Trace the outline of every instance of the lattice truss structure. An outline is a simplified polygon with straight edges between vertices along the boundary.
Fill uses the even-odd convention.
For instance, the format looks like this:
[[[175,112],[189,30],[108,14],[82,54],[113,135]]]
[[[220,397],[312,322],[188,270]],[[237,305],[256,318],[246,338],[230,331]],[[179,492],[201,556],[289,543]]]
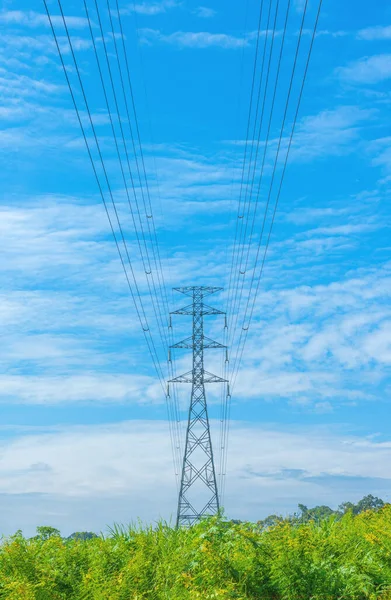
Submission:
[[[205,297],[223,289],[218,287],[196,286],[175,288],[173,289],[192,298],[192,304],[170,313],[176,315],[191,315],[193,320],[193,327],[192,336],[178,343],[172,345],[171,348],[180,348],[193,349],[193,367],[191,371],[170,380],[171,383],[191,383],[192,387],[188,418],[177,514],[177,526],[184,525],[190,525],[205,515],[217,514],[219,510],[219,497],[218,492],[205,389],[205,383],[222,383],[226,380],[204,370],[204,348],[225,348],[225,346],[209,338],[204,335],[204,316],[211,315],[225,315],[225,313],[204,303]]]

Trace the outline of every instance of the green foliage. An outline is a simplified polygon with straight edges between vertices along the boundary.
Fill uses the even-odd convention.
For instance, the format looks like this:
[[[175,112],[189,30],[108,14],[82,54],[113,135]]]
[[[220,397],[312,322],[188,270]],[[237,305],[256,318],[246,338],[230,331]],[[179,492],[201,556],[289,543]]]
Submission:
[[[52,528],[39,528],[37,536],[26,540],[20,532],[2,541],[0,548],[0,598],[10,600],[234,600],[391,600],[391,504],[354,514],[353,510],[328,516],[328,510],[305,509],[320,517],[303,521],[270,517],[266,527],[244,522],[227,522],[222,517],[210,518],[190,528],[174,529],[164,523],[151,527],[132,526],[127,529],[115,526],[107,538],[76,534],[65,540]]]
[[[66,539],[71,540],[87,540],[92,539],[98,537],[95,533],[91,532],[74,532]]]

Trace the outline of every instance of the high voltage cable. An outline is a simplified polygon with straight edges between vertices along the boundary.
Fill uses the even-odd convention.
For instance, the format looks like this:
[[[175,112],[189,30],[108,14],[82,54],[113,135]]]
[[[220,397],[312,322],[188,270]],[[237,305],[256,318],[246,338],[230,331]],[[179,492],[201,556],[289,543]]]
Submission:
[[[119,229],[132,276],[136,293],[134,293],[113,224],[94,161],[91,150],[69,78],[62,55],[58,40],[47,4],[46,0],[44,0],[44,3],[58,52],[79,123],[93,170],[108,219],[117,249],[129,288],[150,354],[161,386],[164,394],[166,397],[166,391],[164,385],[164,377],[160,362],[152,336],[135,276],[125,238],[116,207],[98,139],[96,133],[77,62],[68,30],[60,0],[58,2],[64,26],[71,51],[86,108],[107,186]],[[176,445],[173,440],[173,435],[171,431],[171,424],[170,409],[169,402],[167,402],[170,426],[170,434],[174,463],[174,469],[177,474],[178,469],[175,460]],[[137,296],[141,309],[138,307]]]
[[[148,200],[148,208],[146,203],[140,171],[140,168],[134,141],[127,97],[117,44],[109,0],[107,0],[107,4],[117,63],[129,126],[131,132],[138,176],[140,183],[140,188],[150,237],[153,256],[155,262],[159,285],[162,291],[163,301],[165,296],[167,312],[168,310],[168,303],[166,291],[162,281],[164,279],[163,272],[158,245],[156,230],[153,221],[153,213],[146,172],[138,121],[134,98],[126,49],[124,41],[124,36],[118,2],[116,2],[117,12],[120,28],[120,33],[125,61],[128,84],[130,92],[135,121],[142,168]],[[156,254],[153,241],[153,237],[150,225],[151,221],[153,225],[154,239],[156,246]],[[95,0],[95,4],[97,7],[97,0]]]
[[[135,27],[142,77],[145,100],[147,110],[149,105],[146,82],[144,76],[143,61],[140,40],[136,7],[135,1],[133,0]],[[175,416],[177,424],[178,438],[178,451],[181,455],[181,428],[180,411],[177,388],[177,385],[172,385]],[[159,179],[155,154],[153,154],[153,160],[156,183],[157,194],[159,201],[161,218],[164,220],[163,207],[160,189]],[[173,287],[174,281],[169,260],[168,253],[165,254],[166,262],[171,291],[171,301],[174,305],[173,292]],[[169,361],[170,378],[175,379],[177,374],[176,371],[176,360],[175,353],[172,354]],[[170,346],[174,344],[173,328],[170,320],[168,329],[170,342]],[[148,109],[147,114],[151,143],[154,144],[151,121]],[[121,14],[118,8],[118,1],[117,3],[117,14],[121,31],[122,39],[124,39]],[[124,52],[126,57],[126,51],[124,47]],[[246,1],[248,5],[249,0]],[[168,297],[167,302],[168,305]]]
[[[103,30],[102,23],[97,1],[95,0],[95,5],[97,13],[98,21],[103,43],[104,52],[112,91],[117,112],[120,129],[125,152],[128,169],[133,189],[136,208],[141,230],[147,261],[147,268],[145,265],[133,212],[129,198],[129,207],[131,211],[134,226],[137,239],[139,243],[139,248],[154,309],[162,342],[165,335],[165,342],[167,345],[167,340],[161,310],[161,306],[159,300],[147,245],[141,214],[134,183],[130,162],[128,148],[122,124],[122,121],[109,58]],[[102,85],[105,95],[108,111],[110,111],[105,90],[105,86],[99,60],[86,1],[84,3],[89,24],[90,30]],[[136,151],[132,127],[129,114],[128,112],[128,122],[134,154],[136,155]],[[143,194],[141,178],[137,158],[136,161],[141,193]],[[124,97],[126,104],[126,94],[123,86],[122,88]],[[151,289],[151,284],[149,280],[149,274],[152,280],[153,293]],[[122,165],[121,157],[118,151],[118,156],[120,164]],[[113,28],[113,38],[115,41],[115,33]],[[120,68],[119,64],[118,53],[117,56],[118,67]],[[156,307],[154,300],[154,293],[156,298]],[[147,211],[145,211],[147,220],[148,222]],[[113,128],[113,134],[115,138],[115,133]],[[157,271],[157,264],[155,260],[156,269]],[[124,182],[126,187],[126,182],[124,177]]]
[[[261,0],[259,14],[257,35],[256,40],[250,97],[247,122],[245,148],[243,161],[237,218],[236,217],[233,248],[229,279],[227,289],[227,300],[226,319],[229,319],[231,291],[232,276],[234,272],[234,262],[238,231],[238,224],[244,181],[245,166],[248,146],[254,95],[258,58],[262,19],[264,4],[264,0]],[[222,467],[223,463],[223,456],[225,448],[224,443],[226,423],[226,412],[225,407],[228,390],[227,386],[223,384],[222,389],[220,423],[220,490],[223,486],[223,479],[224,475]],[[269,7],[261,71],[261,82],[263,77],[263,73],[264,59],[268,33],[271,8],[271,0],[269,0]],[[227,379],[228,360],[226,355],[224,366],[224,379]],[[227,327],[225,327],[224,333],[225,343],[228,346],[229,334],[227,331]]]
[[[321,8],[323,0],[319,0],[319,4],[307,59],[300,91],[296,110],[292,126],[290,137],[286,154],[281,178],[278,190],[269,232],[263,256],[260,272],[258,278],[257,287],[254,296],[249,318],[249,325],[253,314],[256,299],[258,294],[260,282],[270,241],[273,226],[281,191],[293,138],[305,83],[306,79],[311,55],[319,18]],[[235,379],[233,382],[233,388],[236,382],[237,373],[240,367],[249,326],[244,330],[245,338],[242,347],[235,375]],[[280,138],[273,173],[268,200],[269,203],[276,168],[281,144],[281,138]],[[249,296],[245,314],[244,323],[246,317],[249,304],[250,296]],[[259,253],[261,242],[260,238],[257,254],[257,259]],[[301,28],[301,35],[303,29],[304,21],[304,17]],[[306,8],[309,1],[306,0]],[[284,119],[287,117],[285,113]]]
[[[154,283],[145,235],[138,203],[136,191],[130,163],[124,131],[122,125],[118,102],[104,38],[103,41],[110,82],[118,117],[122,140],[124,146],[128,171],[141,229],[145,249],[146,259],[144,257],[139,234],[133,210],[126,178],[124,170],[116,132],[114,126],[114,124],[102,71],[100,59],[97,50],[96,43],[92,28],[90,16],[86,0],[84,0],[84,6],[88,22],[94,52],[107,110],[110,122],[117,155],[127,198],[130,211],[142,262],[149,291],[151,295],[153,308],[163,346],[164,346],[163,334],[159,320],[153,294],[157,295],[156,290],[152,291],[149,276],[150,274]],[[98,21],[101,26],[100,15],[98,15]],[[101,27],[101,31],[103,37],[103,31]]]
[[[238,100],[236,114],[236,122],[235,131],[238,131],[239,121],[239,115],[241,110],[242,96],[241,92],[243,81],[243,72],[245,48],[245,42],[247,31],[247,27],[249,7],[249,0],[246,0],[244,25],[243,32],[243,40],[240,65],[239,86]],[[222,485],[222,461],[223,445],[224,411],[226,391],[226,385],[224,382],[221,386],[220,405],[220,430],[218,450],[220,454],[219,465],[219,488],[221,491]],[[234,186],[237,163],[235,159],[234,162],[232,172],[229,212],[232,216],[232,221],[234,216],[233,206]],[[225,255],[225,279],[228,280],[228,266],[229,246],[227,243]],[[221,373],[223,373],[227,365],[227,357],[222,354],[221,357]],[[228,330],[226,325],[223,330],[223,344],[227,346],[228,340],[227,332]]]
[[[264,5],[264,0],[261,0],[260,7],[258,25],[257,39],[254,57],[254,63],[250,96],[245,147],[240,188],[238,208],[235,229],[235,234],[228,287],[227,309],[227,318],[229,323],[230,314],[234,295],[233,290],[235,286],[232,281],[232,276],[236,279],[234,274],[237,268],[236,250],[239,257],[239,247],[241,242],[243,223],[241,216],[241,201],[244,185],[244,177],[249,139],[251,119],[255,86],[255,79],[257,68],[259,45]],[[223,502],[224,488],[224,457],[226,453],[227,428],[229,427],[229,421],[227,417],[227,407],[230,396],[229,383],[225,388],[225,395],[222,399],[221,418],[220,461],[220,472],[221,502]],[[259,104],[262,87],[267,46],[272,5],[272,0],[269,0],[264,43],[263,48],[256,108],[254,123],[254,131],[255,133],[257,122],[257,117],[259,110]],[[231,333],[232,319],[228,329],[225,332],[225,343],[229,348],[229,344],[234,342]],[[227,355],[224,365],[224,379],[228,379],[229,360]],[[239,225],[237,224],[240,220],[240,232],[238,245],[236,246],[237,237]],[[252,155],[254,139],[252,143],[251,155]],[[273,40],[275,25],[274,24],[273,35]]]
[[[262,241],[263,232],[275,176],[281,145],[282,138],[295,71],[302,37],[308,1],[306,0],[304,9],[294,63],[284,115],[283,123],[274,165],[272,179],[270,185],[267,204],[260,238],[257,253],[247,304],[233,370],[232,369],[233,377],[231,384],[231,393],[235,386],[238,373],[252,317],[267,253],[283,182],[297,120],[311,56],[318,23],[322,4],[322,0],[319,0],[319,3],[309,49],[300,90],[295,114],[293,122],[281,177],[278,190],[267,241],[258,278],[257,285],[248,319],[247,327],[245,327],[251,294],[252,287],[255,277],[255,273]],[[227,432],[229,427],[231,403],[227,400]],[[225,444],[225,465],[223,471],[225,472],[226,468],[228,437],[228,432]],[[243,336],[245,338],[241,344]]]
[[[158,280],[158,284],[156,284],[147,245],[145,233],[131,169],[128,149],[122,124],[122,120],[111,67],[104,35],[101,17],[97,0],[95,0],[95,4],[100,32],[102,37],[104,52],[119,123],[126,159],[134,193],[135,202],[148,264],[148,269],[146,269],[136,224],[134,220],[133,211],[128,197],[130,209],[143,263],[154,312],[163,346],[165,345],[167,355],[169,343],[159,297],[158,285],[165,295],[167,313],[169,309],[164,283],[164,276],[159,251],[156,231],[153,220],[153,214],[149,191],[138,123],[128,65],[121,18],[117,2],[117,9],[124,54],[127,65],[128,82],[131,94],[139,147],[142,158],[142,166],[149,203],[149,208],[147,208],[138,158],[122,72],[110,6],[107,0],[107,6],[110,18],[111,30],[115,48],[115,53],[129,128],[136,165],[140,189],[151,242],[152,251]],[[175,453],[175,470],[176,478],[179,478],[180,458],[180,444],[178,408],[178,404],[175,396],[173,406],[169,395],[166,393],[167,407],[172,414],[169,414],[169,426],[173,430]],[[102,85],[104,92],[108,111],[110,112],[103,76],[93,34],[86,0],[84,0],[85,7]],[[152,221],[158,261],[156,257],[155,249],[150,225],[150,221]],[[172,369],[168,360],[168,369],[171,374]],[[121,166],[121,157],[118,152],[118,158]],[[153,291],[149,279],[151,275]],[[114,138],[116,137],[113,129]]]
[[[238,221],[240,212],[241,202],[244,180],[245,165],[246,161],[248,142],[249,137],[254,93],[256,73],[258,57],[259,41],[261,29],[261,23],[263,10],[264,0],[261,0],[256,45],[254,57],[254,63],[250,96],[250,100],[248,114],[245,146],[243,164],[239,197],[238,208],[238,217],[236,221],[231,265],[230,274],[227,290],[228,294],[227,307],[227,314],[229,310],[229,301],[231,286],[232,276],[234,269],[233,265],[235,253],[238,228]],[[270,0],[269,13],[270,18],[270,12],[271,0]]]
[[[106,181],[121,237],[136,289],[136,293],[139,299],[141,310],[139,308],[128,274],[109,211],[88,141],[67,71],[49,10],[47,5],[47,1],[43,0],[59,56],[74,106],[85,143],[101,196],[109,222],[127,281],[136,310],[148,347],[150,351],[157,374],[164,390],[163,383],[164,379],[155,345],[154,345],[134,273],[122,227],[118,215],[100,148],[88,103],[86,98],[73,48],[66,23],[60,0],[58,2],[64,26],[67,36],[75,66],[81,86],[84,99],[89,120],[92,130]],[[147,332],[151,340],[148,339]],[[145,322],[143,323],[142,315]]]
[[[243,230],[243,225],[245,212],[248,183],[244,186],[244,175],[246,168],[246,161],[247,153],[245,149],[241,186],[238,209],[237,220],[240,224],[239,240],[235,250],[234,246],[231,269],[231,277],[229,286],[230,300],[230,305],[227,306],[227,312],[232,314],[232,319],[234,314],[237,294],[237,288],[240,277],[239,264],[240,248],[242,244]],[[266,28],[265,41],[263,50],[261,71],[259,84],[254,122],[254,131],[256,130],[258,113],[264,73],[265,61],[267,47],[269,35],[269,28],[272,5],[272,0],[270,0]],[[269,54],[268,67],[266,79],[263,106],[264,107],[271,62],[272,52],[274,41],[277,16],[278,12],[279,0],[277,0],[273,26],[271,46]],[[249,166],[250,172],[254,143],[254,139],[252,139]],[[243,208],[241,205],[241,199],[244,187],[246,188]],[[247,133],[246,142],[246,149],[248,144],[248,137],[249,133]],[[260,128],[262,127],[263,111],[262,112]],[[230,326],[230,332],[232,328],[232,320]]]
[[[259,276],[257,288],[254,297],[250,315],[247,326],[245,327],[248,308],[253,284],[266,221],[268,209],[274,181],[284,129],[296,68],[302,37],[307,8],[308,4],[308,0],[306,0],[303,13],[294,60],[287,99],[285,105],[284,115],[274,165],[264,216],[251,283],[241,331],[238,343],[234,364],[232,371],[231,386],[233,390],[236,383],[237,374],[242,358],[252,316],[259,287],[260,279],[262,274],[275,216],[287,162],[289,154],[288,149],[280,182],[279,192],[277,197],[270,229]],[[289,150],[292,140],[307,72],[317,25],[321,2],[320,1],[319,9],[313,32],[313,36],[302,81],[294,122],[292,127],[289,145]],[[228,408],[228,419],[229,419],[231,405]]]
[[[165,304],[166,313],[168,316],[169,306],[167,292],[161,258],[152,208],[143,152],[135,102],[131,80],[128,56],[125,44],[125,38],[123,29],[121,13],[120,13],[118,0],[115,0],[117,16],[119,24],[123,52],[125,63],[127,80],[131,96],[132,105],[135,119],[137,136],[140,150],[140,154],[146,187],[149,205],[149,209],[156,248],[157,260],[153,247],[152,236],[151,241],[155,263],[157,267],[158,280],[164,296],[163,301]],[[176,444],[178,452],[180,455],[181,450],[180,429],[180,419],[179,406],[176,387],[174,385],[174,399],[173,404],[176,434],[177,439]],[[123,79],[119,61],[119,57],[109,3],[109,0],[107,0],[113,36],[121,79],[121,84],[124,91]],[[172,379],[176,377],[175,358],[168,356],[168,368]],[[173,343],[172,327],[168,327],[168,336],[171,346]],[[129,117],[128,107],[124,90],[125,103],[128,117]],[[147,217],[148,230],[151,236],[150,222]],[[181,460],[179,456],[178,477],[179,477],[180,464]],[[155,172],[157,177],[156,161],[154,157]],[[162,210],[162,205],[160,200],[160,205]],[[159,277],[159,269],[161,280]],[[159,197],[160,193],[158,189]]]
[[[255,179],[256,169],[261,136],[261,131],[263,120],[267,89],[265,88],[261,119],[258,135],[256,156],[255,156],[247,210],[246,224],[243,239],[242,251],[238,263],[239,272],[244,274],[241,281],[239,295],[236,301],[234,298],[233,313],[233,318],[235,322],[232,328],[232,333],[231,340],[234,341],[238,321],[239,313],[245,280],[245,274],[247,271],[251,245],[252,236],[253,236],[257,213],[258,204],[260,197],[261,186],[263,180],[265,163],[269,144],[271,127],[273,119],[276,98],[282,61],[288,21],[291,1],[288,0],[284,24],[283,35],[281,43],[276,75],[267,131],[262,160],[261,170],[259,179],[257,192],[255,198],[251,229],[248,239],[245,265],[242,268],[242,263],[244,252],[246,245],[246,238],[250,213],[251,202]],[[271,60],[269,61],[267,78],[269,75]],[[271,47],[270,60],[272,55],[272,49]],[[235,293],[237,297],[238,286]]]
[[[150,218],[147,214],[147,221],[148,229],[151,239],[152,250],[157,272],[158,280],[161,289],[166,312],[168,317],[169,307],[164,275],[154,219],[148,182],[146,171],[135,102],[128,58],[126,47],[121,15],[118,0],[115,0],[116,10],[120,31],[120,35],[122,43],[123,55],[125,60],[126,74],[135,121],[141,160],[148,200]],[[107,0],[107,4],[115,49],[122,89],[124,96],[126,111],[130,125],[130,118],[124,83],[114,29],[109,0]],[[181,447],[179,417],[179,407],[176,388],[174,388],[173,408],[174,414],[174,426],[176,438],[176,446],[179,453]],[[168,357],[168,369],[172,378],[176,376],[175,363],[170,354]],[[172,345],[173,342],[172,333],[172,329],[168,327],[168,337]],[[135,155],[138,174],[140,175],[136,150]],[[153,235],[156,248],[156,252],[153,244],[151,228],[151,222],[152,224]],[[144,194],[142,194],[145,212],[147,213]],[[179,455],[178,460],[178,477],[181,459]],[[141,177],[140,179],[140,186],[142,190]],[[162,324],[164,328],[163,316],[162,318]]]

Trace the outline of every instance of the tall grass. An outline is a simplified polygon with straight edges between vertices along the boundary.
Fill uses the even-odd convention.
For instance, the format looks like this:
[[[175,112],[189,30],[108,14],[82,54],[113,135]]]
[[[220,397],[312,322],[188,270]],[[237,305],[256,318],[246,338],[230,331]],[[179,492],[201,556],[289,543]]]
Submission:
[[[318,524],[311,522],[298,525],[285,520],[264,532],[251,523],[233,524],[218,518],[211,518],[188,529],[175,530],[163,522],[155,527],[114,527],[108,537],[100,537],[86,541],[78,540],[65,541],[57,534],[45,540],[41,537],[26,539],[19,533],[2,541],[0,548],[0,598],[12,600],[145,600],[249,599],[270,600],[351,600],[374,599],[391,600],[391,506],[387,505],[378,512],[368,511],[357,516],[346,514],[340,521],[330,518]]]

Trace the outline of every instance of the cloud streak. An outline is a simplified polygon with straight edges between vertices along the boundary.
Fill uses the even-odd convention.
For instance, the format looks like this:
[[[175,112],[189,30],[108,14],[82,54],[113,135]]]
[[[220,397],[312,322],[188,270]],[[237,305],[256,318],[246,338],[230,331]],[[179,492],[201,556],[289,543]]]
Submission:
[[[169,34],[163,34],[160,30],[152,29],[140,29],[140,39],[145,44],[151,44],[155,42],[163,43],[184,48],[195,48],[204,49],[214,47],[225,49],[234,49],[241,48],[249,44],[249,39],[235,36],[223,33],[199,32],[193,32],[179,31]]]
[[[350,83],[359,84],[378,84],[391,78],[391,54],[381,54],[362,58],[349,64],[348,66],[337,69],[337,73],[342,80]]]
[[[38,13],[34,11],[22,11],[17,10],[13,11],[4,11],[0,12],[0,23],[12,26],[15,25],[31,28],[46,27],[50,27],[50,23],[46,14]],[[88,27],[88,19],[81,17],[69,16],[65,16],[65,19],[68,26],[77,29],[82,29]],[[61,16],[52,15],[52,21],[55,26],[64,24]]]
[[[0,491],[0,505],[8,500],[21,507],[29,503],[34,494],[34,510],[18,511],[4,521],[5,533],[12,533],[21,527],[31,536],[36,525],[47,523],[61,528],[64,535],[80,528],[80,514],[84,520],[84,529],[100,530],[116,521],[127,522],[138,516],[147,521],[153,521],[159,517],[170,518],[175,512],[175,487],[173,478],[167,424],[159,421],[134,421],[108,425],[15,430],[13,438],[1,442]],[[284,513],[295,510],[298,497],[305,504],[321,502],[335,506],[345,500],[357,500],[371,484],[372,493],[385,490],[391,478],[391,443],[352,434],[349,430],[332,432],[324,428],[313,429],[293,428],[277,431],[272,427],[233,422],[231,431],[226,508],[229,516],[256,520],[274,512]],[[51,498],[53,507],[59,508],[45,513],[47,494]],[[212,423],[214,433],[218,424]],[[154,500],[158,491],[159,503]],[[85,514],[88,505],[89,515]]]

